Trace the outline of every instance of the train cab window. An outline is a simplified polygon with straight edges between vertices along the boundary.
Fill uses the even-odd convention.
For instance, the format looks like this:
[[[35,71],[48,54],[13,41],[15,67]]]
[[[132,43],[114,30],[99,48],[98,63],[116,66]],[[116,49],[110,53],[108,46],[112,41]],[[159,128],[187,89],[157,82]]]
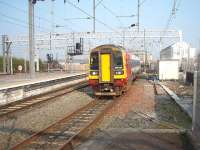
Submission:
[[[98,52],[93,52],[92,54],[91,52],[90,61],[90,69],[93,70],[98,70],[99,68],[99,59]]]
[[[122,52],[120,51],[115,51],[113,55],[114,61],[114,68],[117,69],[122,69],[123,67],[123,63]]]

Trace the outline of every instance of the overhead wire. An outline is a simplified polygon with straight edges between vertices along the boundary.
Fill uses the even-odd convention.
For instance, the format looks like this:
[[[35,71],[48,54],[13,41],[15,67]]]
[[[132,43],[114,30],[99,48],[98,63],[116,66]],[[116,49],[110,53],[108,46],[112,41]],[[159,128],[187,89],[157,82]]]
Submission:
[[[170,14],[165,27],[163,33],[163,37],[165,35],[167,31],[170,26],[170,25],[175,17],[175,15],[176,15],[179,8],[182,0],[174,0],[174,3],[171,12],[170,10]]]
[[[77,6],[73,3],[68,0],[68,1],[65,2],[67,3],[75,8],[81,12],[85,14],[89,17],[93,18],[93,16],[89,14],[89,13]],[[113,28],[102,21],[96,18],[95,17],[95,21],[96,21],[101,24],[105,26],[107,28],[115,32],[119,32]]]
[[[104,1],[103,0],[99,0],[95,6],[95,8],[100,4]]]
[[[26,14],[29,13],[26,10],[19,8],[1,0],[0,0],[0,4],[7,5],[5,6],[11,7],[17,10]],[[91,18],[92,18],[94,17],[90,15],[90,14],[83,10],[82,9],[71,2],[70,1],[66,1],[66,3],[67,3],[74,7]],[[97,22],[103,25],[109,29],[115,31],[116,33],[116,30],[102,21],[98,19],[95,19]],[[50,23],[52,22],[50,20],[43,17],[42,17],[35,15],[36,18],[39,19],[40,22],[42,20],[47,22]],[[67,25],[63,25],[65,26],[69,29],[74,32],[74,29]],[[105,10],[107,8],[108,11],[114,15],[116,15],[104,5],[104,7],[106,7]],[[101,0],[97,3],[96,7],[100,4],[101,4],[103,0]],[[44,28],[46,27],[41,27],[41,25],[40,25],[36,27],[39,28]],[[16,19],[12,18],[13,20],[17,20],[16,18],[14,18]],[[71,21],[68,22],[72,23]],[[59,18],[58,16],[57,18]]]
[[[0,4],[13,8],[25,14],[28,14],[28,11],[25,10],[12,5],[12,4],[5,2],[1,0],[0,0]],[[48,23],[52,23],[51,20],[47,19],[47,18],[36,15],[35,14],[35,18],[39,20],[40,22],[42,20]],[[73,29],[67,25],[64,26],[66,27],[72,31],[74,31],[74,29]],[[39,25],[38,27],[40,27]]]
[[[112,15],[117,19],[121,26],[123,23],[121,21],[113,11],[107,7],[102,3],[101,4],[103,7],[105,9]]]
[[[28,22],[25,21],[11,16],[5,14],[1,12],[0,11],[0,16],[5,17],[3,18],[7,18],[11,20],[15,21],[19,23],[19,22],[27,25],[28,27]],[[40,27],[39,29],[41,29],[41,28],[46,31],[48,31],[50,30],[44,27]],[[34,27],[39,27],[37,25]]]
[[[12,5],[13,4],[10,4],[1,0],[0,0],[0,4],[7,6],[11,8],[13,8],[25,14],[27,14],[29,13],[25,10]],[[47,22],[49,22],[51,21],[47,19],[39,16],[34,16],[40,20],[43,20]]]
[[[19,26],[23,28],[27,28],[27,25],[22,24],[14,22],[11,21],[6,18],[3,18],[3,22],[7,22],[7,23]],[[2,19],[2,18],[1,17],[1,19]]]
[[[147,0],[142,0],[144,1],[140,2],[139,6],[143,5]]]

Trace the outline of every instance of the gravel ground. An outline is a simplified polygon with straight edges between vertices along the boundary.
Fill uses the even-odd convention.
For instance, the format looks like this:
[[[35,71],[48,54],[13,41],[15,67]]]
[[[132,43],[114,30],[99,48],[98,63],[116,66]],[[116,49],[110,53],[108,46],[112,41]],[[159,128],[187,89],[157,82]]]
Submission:
[[[182,135],[178,133],[173,133],[175,129],[189,129],[191,126],[191,120],[180,108],[166,93],[159,89],[159,94],[155,96],[153,85],[145,80],[138,80],[134,82],[130,89],[117,103],[108,113],[92,137],[86,142],[78,146],[76,150],[88,150],[92,149],[101,150],[108,150],[113,149],[117,150],[142,149],[161,149],[165,150],[170,149],[183,149],[185,143],[182,139]],[[154,134],[144,134],[143,130],[152,130],[157,132]],[[129,131],[126,129],[132,129],[137,131],[137,133]],[[166,132],[173,131],[170,133],[159,133],[162,131]],[[121,138],[122,134],[125,137]],[[117,134],[120,136],[115,136]]]
[[[174,81],[163,81],[165,82],[161,82],[177,94],[179,97],[190,96],[192,97],[193,95],[193,86],[184,84],[177,81],[176,82]]]
[[[153,85],[148,82],[144,80],[139,80],[141,81],[136,81],[128,92],[126,96],[123,97],[113,109],[109,113],[104,121],[100,127],[101,129],[116,128],[137,128],[144,129],[175,128],[184,128],[189,129],[191,125],[191,120],[180,108],[168,95],[162,93],[161,95],[155,95],[154,92]],[[136,90],[138,92],[132,92]]]
[[[5,120],[0,122],[0,148],[1,150],[5,150],[9,149],[16,144],[20,142],[31,135],[32,134],[41,130],[47,127],[51,124],[63,118],[69,114],[70,113],[76,110],[82,106],[85,105],[91,101],[92,101],[91,93],[91,89],[89,87],[76,91],[55,99],[55,101],[53,100],[49,102],[44,103],[37,107],[34,107],[20,112],[15,115],[17,116],[11,116]]]
[[[156,89],[157,95],[167,95],[167,93],[160,85],[156,84]]]
[[[108,114],[105,120],[101,125],[100,128],[120,128],[118,127],[124,128],[132,126],[138,126],[142,127],[139,125],[145,126],[148,124],[147,122],[152,123],[147,120],[146,125],[144,122],[145,121],[143,116],[141,116],[141,111],[146,114],[153,116],[156,114],[154,114],[155,106],[153,85],[149,83],[144,80],[140,80],[133,83],[133,84],[127,93],[121,99],[117,104]],[[145,91],[148,90],[148,92]],[[127,123],[130,122],[130,124]]]

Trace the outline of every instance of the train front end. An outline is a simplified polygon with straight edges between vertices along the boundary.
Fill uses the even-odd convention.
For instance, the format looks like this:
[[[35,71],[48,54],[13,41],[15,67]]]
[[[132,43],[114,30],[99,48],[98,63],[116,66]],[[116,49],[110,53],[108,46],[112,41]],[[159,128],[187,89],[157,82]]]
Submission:
[[[103,45],[92,50],[90,54],[90,63],[89,82],[90,86],[92,86],[94,91],[94,95],[99,96],[116,96],[121,95],[124,90],[126,89],[127,81],[126,57],[126,53],[119,47],[118,47],[111,45]]]

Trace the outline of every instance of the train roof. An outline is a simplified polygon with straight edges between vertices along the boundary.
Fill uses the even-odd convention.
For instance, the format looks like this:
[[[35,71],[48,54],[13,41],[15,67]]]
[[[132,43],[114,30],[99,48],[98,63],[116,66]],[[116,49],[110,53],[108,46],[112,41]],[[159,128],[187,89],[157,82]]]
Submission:
[[[103,44],[105,45],[101,45],[92,49],[91,51],[98,51],[100,49],[108,48],[112,48],[117,49],[121,51],[125,51],[125,47],[124,49],[122,46],[111,44]]]

